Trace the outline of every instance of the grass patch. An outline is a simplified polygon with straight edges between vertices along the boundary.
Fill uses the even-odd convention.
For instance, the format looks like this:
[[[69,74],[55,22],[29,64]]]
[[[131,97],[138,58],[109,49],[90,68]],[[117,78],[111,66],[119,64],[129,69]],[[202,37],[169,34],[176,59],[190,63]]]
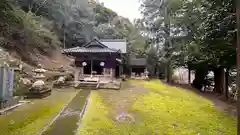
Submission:
[[[129,98],[133,98],[133,101],[132,105],[127,107],[127,112],[133,114],[135,122],[131,123],[120,123],[114,120],[113,114],[115,113],[116,106],[127,98],[121,98],[119,91],[115,91],[115,96],[113,92],[94,91],[91,95],[87,109],[82,121],[82,123],[78,131],[79,134],[90,135],[97,135],[95,134],[104,135],[150,135],[154,134],[161,135],[194,135],[199,133],[202,135],[234,135],[237,133],[236,120],[237,119],[217,110],[212,103],[212,102],[190,91],[179,88],[166,85],[158,81],[152,81],[148,82],[144,81],[131,81],[131,83],[144,85],[149,91],[144,94],[140,94],[137,99],[132,97],[133,93],[128,92],[124,95]],[[109,96],[110,93],[113,99],[104,98]],[[134,90],[134,87],[130,88]]]
[[[199,133],[205,135],[220,135],[218,134],[235,135],[236,133],[236,119],[228,115],[223,112],[219,112],[214,106],[211,101],[199,96],[194,93],[180,88],[169,86],[164,84],[159,81],[154,81],[150,82],[144,82],[144,86],[151,89],[151,92],[146,95],[142,96],[133,106],[133,110],[139,113],[144,120],[144,123],[147,123],[148,126],[152,126],[157,129],[161,131],[158,133],[171,135],[178,134],[188,134],[190,135]]]
[[[70,90],[66,92],[54,90],[51,96],[44,99],[42,99],[32,100],[31,103],[25,105],[21,107],[6,115],[0,116],[0,134],[3,135],[35,135],[42,130],[61,109],[68,102],[76,95],[76,91]]]
[[[108,114],[108,107],[103,103],[103,99],[101,97],[98,93],[98,91],[92,91],[89,99],[87,108],[84,116],[83,116],[81,124],[79,129],[78,130],[78,134],[89,135],[96,135],[96,134],[100,135],[105,134],[107,135],[111,128],[114,128],[113,122],[109,119]]]

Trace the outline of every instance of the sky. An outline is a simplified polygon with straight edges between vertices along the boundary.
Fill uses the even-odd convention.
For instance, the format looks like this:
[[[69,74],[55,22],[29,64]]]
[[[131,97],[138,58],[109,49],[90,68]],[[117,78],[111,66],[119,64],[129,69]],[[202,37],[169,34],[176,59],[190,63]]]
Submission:
[[[105,7],[109,8],[118,13],[118,15],[129,18],[129,20],[133,22],[134,19],[136,18],[140,18],[141,16],[140,11],[138,11],[139,7],[140,7],[139,0],[99,0],[99,2],[103,2]]]

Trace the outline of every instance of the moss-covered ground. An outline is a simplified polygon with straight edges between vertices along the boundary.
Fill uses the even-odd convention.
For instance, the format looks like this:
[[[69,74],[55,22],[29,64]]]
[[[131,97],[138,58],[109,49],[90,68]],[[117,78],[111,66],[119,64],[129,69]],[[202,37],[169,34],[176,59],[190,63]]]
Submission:
[[[77,93],[77,91],[68,89],[70,90],[61,91],[57,90],[53,90],[52,95],[48,97],[43,99],[39,99],[31,100],[31,102],[20,107],[5,115],[1,115],[0,118],[0,135],[36,135],[43,130],[46,125],[57,115],[60,111]]]
[[[88,90],[81,90],[72,100],[68,105],[63,111],[60,115],[49,127],[42,135],[75,135],[75,130],[77,129],[78,125],[78,123],[82,109],[83,109],[89,94],[92,91]]]
[[[196,134],[205,135],[236,135],[236,118],[233,117],[215,108],[215,107],[211,101],[192,92],[180,88],[169,86],[158,81],[152,81],[148,82],[142,81],[131,81],[129,86],[119,91],[104,90],[94,91],[91,94],[87,108],[80,125],[78,132],[79,135],[198,135]],[[126,114],[132,117],[133,121],[124,121],[117,119],[117,116],[121,115]]]

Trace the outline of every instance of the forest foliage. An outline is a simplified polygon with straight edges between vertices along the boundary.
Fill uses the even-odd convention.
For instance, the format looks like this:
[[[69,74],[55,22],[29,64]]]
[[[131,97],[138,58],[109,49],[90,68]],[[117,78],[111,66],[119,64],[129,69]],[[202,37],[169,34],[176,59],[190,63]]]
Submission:
[[[198,88],[201,89],[205,82],[206,75],[211,71],[213,71],[215,76],[214,77],[215,86],[214,90],[220,93],[223,93],[225,88],[224,83],[227,87],[228,82],[224,82],[224,76],[229,76],[229,70],[236,67],[236,14],[236,5],[234,0],[220,0],[222,1],[214,0],[166,0],[141,0],[141,11],[143,15],[142,19],[137,20],[137,24],[141,28],[143,33],[148,37],[151,43],[158,51],[153,52],[152,55],[155,55],[158,59],[154,62],[160,62],[164,64],[167,70],[166,75],[169,82],[171,79],[169,74],[172,73],[169,70],[175,67],[186,67],[195,72],[195,78],[193,85]]]
[[[84,44],[95,37],[107,39],[126,39],[128,42],[128,46],[134,50],[140,47],[143,49],[145,38],[140,33],[138,28],[126,18],[120,16],[112,10],[106,7],[101,3],[95,1],[81,0],[50,0],[5,0],[0,2],[1,4],[1,10],[5,15],[0,17],[1,19],[0,23],[1,27],[0,32],[0,38],[5,41],[0,43],[2,43],[4,47],[10,48],[9,43],[13,44],[12,49],[16,46],[21,50],[25,47],[39,48],[43,52],[47,52],[55,46],[67,47],[80,46]]]
[[[204,85],[204,81],[209,71],[213,71],[215,75],[214,81],[215,83],[215,90],[220,93],[224,92],[225,86],[219,84],[224,84],[224,76],[229,75],[229,71],[235,68],[236,64],[236,29],[235,2],[232,0],[172,0],[141,0],[141,10],[143,18],[139,19],[132,23],[127,19],[118,15],[117,13],[106,7],[101,3],[95,1],[83,0],[23,0],[2,0],[0,3],[0,10],[1,14],[0,21],[0,40],[1,46],[21,50],[30,46],[35,48],[39,48],[42,52],[46,52],[56,46],[69,47],[82,45],[94,37],[117,39],[126,39],[128,42],[128,50],[130,53],[139,54],[147,56],[150,65],[160,65],[165,67],[166,71],[167,80],[171,80],[171,75],[173,67],[187,67],[195,72],[195,79],[193,83],[195,87],[200,88]]]

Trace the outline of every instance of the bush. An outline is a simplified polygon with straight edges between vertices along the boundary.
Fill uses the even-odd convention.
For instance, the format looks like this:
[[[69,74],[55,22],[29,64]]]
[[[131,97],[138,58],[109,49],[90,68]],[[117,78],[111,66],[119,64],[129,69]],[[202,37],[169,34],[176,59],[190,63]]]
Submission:
[[[15,72],[14,75],[14,82],[13,95],[16,96],[23,96],[28,92],[29,88],[27,86],[23,84],[19,81],[20,79],[21,78],[19,73]]]
[[[45,20],[45,19],[38,16],[37,16],[31,12],[26,13],[22,10],[18,9],[16,10],[17,16],[21,17],[22,24],[24,28],[23,31],[24,37],[27,44],[42,50],[42,51],[46,51],[43,49],[48,49],[53,48],[58,44],[60,44],[60,42],[55,34],[43,26],[50,21]]]

